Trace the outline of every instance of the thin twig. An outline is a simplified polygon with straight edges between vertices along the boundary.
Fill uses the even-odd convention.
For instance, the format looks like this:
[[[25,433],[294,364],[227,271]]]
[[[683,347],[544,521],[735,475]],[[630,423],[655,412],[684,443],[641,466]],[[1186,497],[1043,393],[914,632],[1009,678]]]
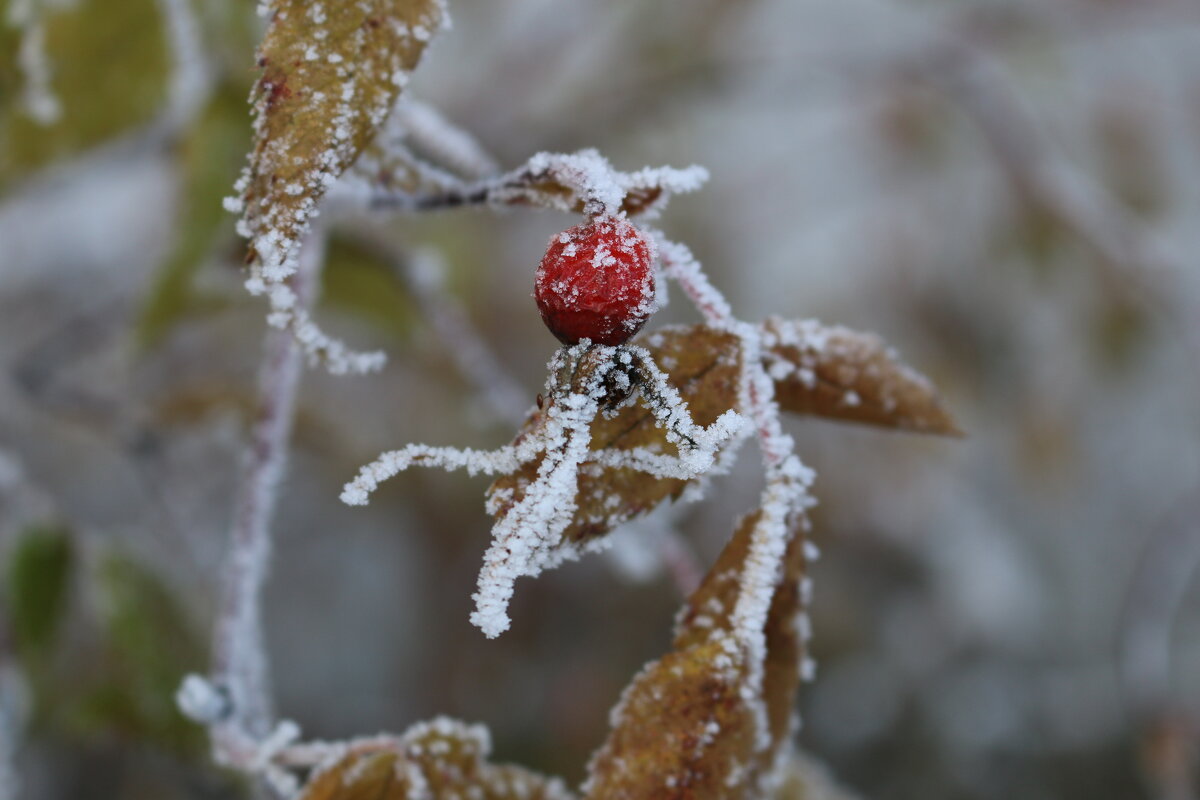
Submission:
[[[450,121],[431,105],[407,97],[395,108],[394,119],[406,135],[409,142],[414,149],[425,154],[439,165],[469,179],[478,180],[494,175],[499,171],[498,162],[484,148],[472,134]]]
[[[482,183],[466,184],[448,187],[440,191],[421,194],[395,193],[380,193],[372,197],[370,204],[373,209],[411,212],[452,209],[462,207],[484,205],[496,202],[495,196],[500,189],[511,190],[510,186],[488,181]]]
[[[416,300],[420,312],[433,330],[463,377],[471,383],[480,397],[498,420],[518,425],[525,420],[531,403],[529,397],[474,328],[463,306],[445,290],[443,277],[444,266],[439,255],[432,250],[419,250],[406,257],[393,258],[401,278]]]
[[[213,71],[200,36],[200,26],[190,0],[158,0],[172,61],[166,105],[157,122],[167,135],[179,135],[187,131],[202,109],[210,96],[213,83]]]

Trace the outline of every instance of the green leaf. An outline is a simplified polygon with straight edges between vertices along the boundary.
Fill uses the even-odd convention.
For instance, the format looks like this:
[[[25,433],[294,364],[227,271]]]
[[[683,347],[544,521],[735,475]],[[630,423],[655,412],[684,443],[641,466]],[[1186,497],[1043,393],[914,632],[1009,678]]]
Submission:
[[[35,527],[23,532],[9,559],[5,584],[9,618],[16,647],[23,659],[32,662],[29,666],[33,671],[41,671],[53,647],[64,616],[73,562],[73,551],[68,531],[57,527]]]
[[[87,727],[115,731],[179,751],[194,751],[202,741],[202,732],[183,717],[175,707],[174,694],[183,676],[205,664],[203,649],[172,588],[144,565],[117,550],[104,555],[96,576],[100,594],[105,661],[102,680],[86,701],[80,721]]]

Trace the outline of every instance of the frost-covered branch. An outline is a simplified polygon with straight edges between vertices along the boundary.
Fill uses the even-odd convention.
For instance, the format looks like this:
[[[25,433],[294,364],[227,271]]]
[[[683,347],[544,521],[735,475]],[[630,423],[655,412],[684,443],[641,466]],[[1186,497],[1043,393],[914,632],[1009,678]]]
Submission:
[[[300,344],[286,331],[270,330],[266,337],[259,379],[259,402],[231,523],[229,546],[213,643],[212,683],[193,676],[180,688],[179,703],[188,716],[209,725],[217,758],[221,762],[251,770],[260,758],[261,743],[269,741],[273,715],[267,657],[262,627],[261,597],[271,553],[271,524],[285,467],[302,365]],[[311,232],[300,252],[299,268],[290,284],[300,308],[306,309],[312,304],[325,252],[325,230],[319,226]]]
[[[648,168],[629,173],[618,171],[596,151],[591,149],[569,154],[539,152],[518,169],[497,177],[472,183],[443,185],[428,193],[378,192],[371,202],[374,208],[408,212],[482,205],[528,205],[567,211],[576,210],[590,215],[619,213],[652,215],[662,209],[672,195],[697,190],[708,178],[707,170],[695,165],[682,169],[668,167]]]
[[[731,616],[735,638],[747,650],[749,671],[745,682],[755,696],[761,693],[766,646],[765,625],[782,568],[786,548],[793,535],[806,536],[809,524],[804,511],[816,503],[807,491],[815,476],[794,452],[794,440],[782,430],[779,407],[774,398],[774,383],[765,366],[762,327],[735,319],[727,299],[711,282],[688,248],[656,234],[656,241],[665,274],[676,280],[709,325],[737,334],[740,346],[739,406],[753,421],[764,465],[766,483],[760,499],[760,514],[750,537],[749,549],[739,581],[737,599]],[[759,745],[765,747],[770,741],[765,708],[755,704]],[[807,657],[802,664],[803,675],[811,677],[813,665]],[[807,598],[802,596],[799,614],[806,620]],[[808,625],[803,625],[802,646],[808,642]],[[811,555],[816,549],[804,542]]]
[[[701,314],[708,325],[724,329],[730,328],[735,322],[731,306],[720,291],[711,283],[698,262],[686,246],[666,239],[661,233],[655,232],[654,237],[664,273],[676,281]]]
[[[535,575],[562,559],[553,549],[574,514],[578,469],[586,455],[590,438],[590,424],[599,409],[599,398],[594,391],[587,394],[564,393],[554,397],[543,428],[545,455],[539,467],[536,481],[528,487],[525,495],[493,529],[492,542],[484,556],[476,591],[472,596],[476,606],[469,620],[492,639],[510,626],[507,608],[517,577]]]
[[[492,450],[478,450],[470,448],[436,447],[420,444],[410,444],[401,449],[384,453],[375,460],[361,468],[357,477],[343,488],[340,500],[349,505],[367,505],[370,495],[382,481],[387,480],[414,465],[448,470],[465,469],[469,475],[482,474],[495,474],[511,470],[523,462],[516,447],[503,447]],[[533,452],[527,452],[524,461],[533,456]]]
[[[312,318],[310,309],[304,307],[292,286],[278,275],[268,281],[260,271],[252,269],[251,277],[245,284],[252,294],[267,294],[271,310],[267,318],[268,324],[288,333],[297,343],[310,364],[324,364],[330,373],[338,375],[347,374],[362,374],[378,371],[386,363],[386,355],[381,351],[355,351],[322,330]]]
[[[508,628],[507,606],[517,577],[533,576],[584,551],[562,540],[576,510],[579,470],[585,464],[636,469],[655,476],[689,480],[713,468],[717,451],[741,430],[743,418],[731,409],[706,428],[693,422],[686,404],[643,348],[593,345],[587,342],[560,349],[548,365],[549,375],[546,386],[548,402],[535,427],[515,444],[488,451],[413,445],[384,454],[363,468],[343,490],[342,501],[354,505],[365,504],[380,482],[411,466],[433,466],[486,474],[509,473],[541,456],[535,478],[496,524],[475,593],[476,609],[470,619],[491,638]],[[604,410],[625,401],[632,391],[638,392],[679,452],[675,457],[640,448],[590,450],[592,421]]]

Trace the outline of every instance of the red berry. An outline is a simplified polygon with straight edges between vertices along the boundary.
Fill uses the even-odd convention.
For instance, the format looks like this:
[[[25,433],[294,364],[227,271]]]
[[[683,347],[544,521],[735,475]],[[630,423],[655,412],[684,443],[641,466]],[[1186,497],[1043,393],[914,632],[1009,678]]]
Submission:
[[[585,338],[599,344],[616,345],[625,342],[641,328],[655,309],[654,281],[651,269],[652,251],[650,243],[640,231],[623,217],[601,216],[565,231],[552,238],[536,273],[534,296],[545,324],[558,339],[566,344],[574,344]]]

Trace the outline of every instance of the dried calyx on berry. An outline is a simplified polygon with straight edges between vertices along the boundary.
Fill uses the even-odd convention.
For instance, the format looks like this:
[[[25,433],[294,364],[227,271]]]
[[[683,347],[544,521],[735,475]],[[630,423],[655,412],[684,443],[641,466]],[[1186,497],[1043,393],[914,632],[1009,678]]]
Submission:
[[[653,249],[647,237],[623,216],[603,215],[562,232],[552,239],[536,273],[534,296],[545,324],[558,339],[569,346],[587,338],[597,344],[617,345],[625,342],[639,330],[656,308],[652,269]]]

